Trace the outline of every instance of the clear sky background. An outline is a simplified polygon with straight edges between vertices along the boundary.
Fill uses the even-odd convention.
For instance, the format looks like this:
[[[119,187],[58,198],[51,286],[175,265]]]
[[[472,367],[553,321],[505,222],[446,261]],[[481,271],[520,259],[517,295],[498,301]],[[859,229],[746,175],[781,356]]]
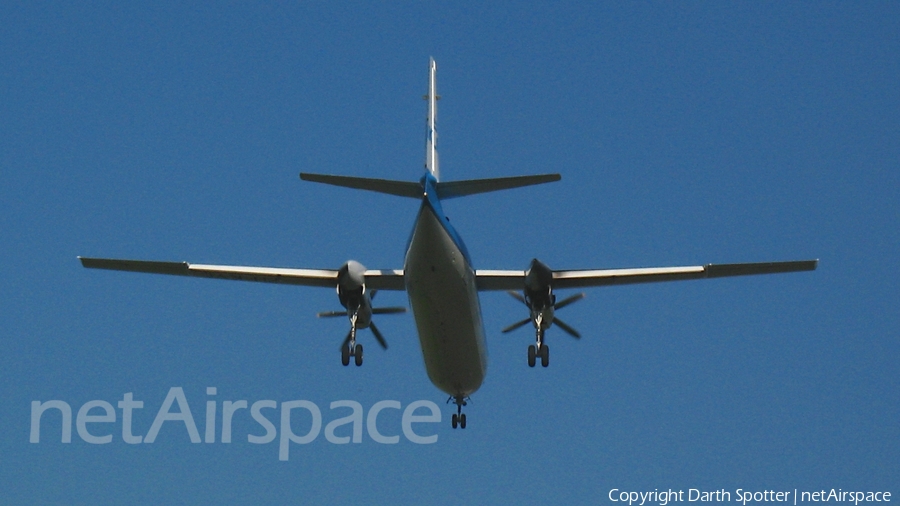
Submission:
[[[3,5],[0,25],[0,500],[5,504],[567,503],[606,504],[609,489],[888,490],[900,495],[900,295],[900,93],[900,9],[896,3],[678,3],[461,5],[447,2],[185,6],[179,3],[62,5],[27,2]],[[372,268],[401,268],[417,201],[300,182],[299,171],[417,180],[422,170],[428,56],[438,61],[440,166],[445,180],[560,172],[559,183],[450,201],[444,206],[480,269],[524,269],[534,256],[556,269],[637,267],[820,258],[816,272],[596,289],[559,315],[585,335],[579,342],[551,328],[552,366],[527,368],[528,328],[503,336],[499,329],[526,316],[523,306],[501,292],[481,296],[490,358],[487,380],[467,408],[468,429],[451,430],[445,396],[427,379],[411,315],[377,318],[391,346],[383,353],[365,330],[366,364],[342,368],[338,350],[348,323],[315,318],[315,312],[340,308],[333,290],[84,270],[75,255],[290,267],[335,268],[353,258]],[[312,400],[328,421],[346,413],[328,410],[331,401],[435,401],[445,418],[423,430],[440,436],[434,445],[328,442],[292,446],[289,462],[278,461],[278,443],[251,445],[245,435],[263,431],[244,411],[235,416],[233,444],[191,444],[182,423],[166,422],[154,444],[125,445],[120,423],[91,425],[96,434],[113,433],[113,443],[60,442],[58,412],[46,412],[39,445],[29,443],[31,400],[64,400],[76,410],[88,400],[120,401],[127,391],[146,405],[135,413],[134,433],[145,435],[170,387],[182,387],[202,435],[206,387],[218,387],[217,400]],[[400,416],[389,409],[378,419],[382,433],[400,435]],[[407,304],[405,293],[381,293],[376,303]]]

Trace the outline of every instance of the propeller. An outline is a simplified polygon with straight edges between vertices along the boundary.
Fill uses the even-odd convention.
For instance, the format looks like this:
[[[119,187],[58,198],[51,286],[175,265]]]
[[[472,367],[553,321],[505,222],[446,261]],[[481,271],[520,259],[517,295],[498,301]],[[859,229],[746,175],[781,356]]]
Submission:
[[[554,315],[551,324],[556,324],[565,332],[575,338],[580,338],[581,336],[577,330],[564,322]],[[585,293],[578,293],[566,298],[559,302],[553,304],[554,311],[565,307],[585,297]],[[533,321],[532,317],[529,317],[513,324],[503,329],[501,333],[507,333],[517,329]],[[517,291],[507,291],[508,294],[531,309],[525,297]]]
[[[404,307],[380,307],[371,309],[371,314],[390,314],[405,313],[407,309]],[[379,344],[383,349],[387,349],[388,345],[383,335],[374,323],[370,321],[367,326],[372,332]],[[346,310],[342,311],[327,311],[317,313],[317,317],[350,317],[350,312]],[[342,344],[342,348],[347,346],[353,334],[353,328],[348,332]],[[372,290],[369,294],[370,301],[375,298],[378,290]]]
[[[519,328],[524,325],[532,321],[530,317],[529,317],[513,324],[507,327],[502,330],[502,333],[507,333]]]
[[[584,298],[587,295],[583,292],[575,294],[561,301],[554,304],[554,309],[557,310],[562,308]]]
[[[558,326],[564,331],[568,334],[577,339],[579,339],[581,336],[579,332],[558,318],[554,317],[554,323]]]

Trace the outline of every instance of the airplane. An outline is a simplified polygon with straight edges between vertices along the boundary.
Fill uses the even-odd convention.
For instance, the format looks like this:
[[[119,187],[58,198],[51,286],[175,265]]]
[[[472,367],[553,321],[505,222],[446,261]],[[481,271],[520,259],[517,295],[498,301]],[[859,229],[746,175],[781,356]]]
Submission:
[[[84,267],[126,271],[335,288],[344,311],[319,312],[320,317],[347,316],[350,322],[350,330],[341,346],[342,364],[347,367],[352,356],[357,367],[363,364],[363,346],[357,342],[357,330],[370,328],[380,346],[388,348],[384,337],[372,321],[373,315],[405,312],[405,307],[374,308],[371,301],[379,290],[406,291],[416,326],[425,365],[430,381],[449,396],[457,408],[450,421],[453,429],[467,427],[466,415],[462,410],[470,396],[479,389],[486,375],[487,355],[479,292],[505,290],[529,308],[529,317],[502,330],[507,333],[531,322],[535,330],[535,343],[528,346],[528,365],[533,368],[539,358],[543,367],[549,366],[549,348],[545,342],[545,332],[554,324],[577,339],[581,334],[554,315],[556,311],[584,297],[583,292],[557,302],[555,291],[575,288],[816,270],[818,260],[669,267],[584,270],[554,270],[535,258],[525,270],[476,270],[468,250],[442,209],[442,200],[557,181],[561,179],[559,173],[444,182],[440,177],[438,154],[437,120],[436,63],[432,57],[429,64],[426,135],[424,174],[417,182],[307,173],[299,174],[302,180],[417,199],[421,201],[408,244],[403,269],[372,270],[351,259],[336,270],[237,266],[78,257]]]

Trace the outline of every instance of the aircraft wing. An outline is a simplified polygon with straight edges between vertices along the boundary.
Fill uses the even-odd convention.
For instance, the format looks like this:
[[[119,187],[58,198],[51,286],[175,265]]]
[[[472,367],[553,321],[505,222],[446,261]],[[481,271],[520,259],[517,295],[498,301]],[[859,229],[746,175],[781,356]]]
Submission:
[[[728,264],[710,264],[698,266],[589,270],[554,270],[552,274],[552,287],[561,289],[654,282],[685,280],[761,274],[768,274],[815,270],[819,260]],[[476,281],[478,289],[482,291],[495,290],[520,290],[524,287],[525,271],[476,270]]]
[[[169,262],[111,259],[105,259],[78,257],[84,267],[91,268],[175,275],[284,284],[335,288],[337,282],[338,270],[281,268],[219,265],[193,264],[186,262]],[[365,275],[366,286],[370,289],[387,290],[405,290],[402,270],[366,270]]]

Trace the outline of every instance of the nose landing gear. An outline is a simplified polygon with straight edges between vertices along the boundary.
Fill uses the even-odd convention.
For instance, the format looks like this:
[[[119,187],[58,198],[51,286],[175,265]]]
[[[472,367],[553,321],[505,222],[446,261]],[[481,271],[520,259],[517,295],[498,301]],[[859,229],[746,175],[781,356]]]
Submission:
[[[462,407],[467,405],[466,399],[461,396],[456,396],[448,399],[448,404],[452,399],[457,406],[457,413],[452,415],[451,420],[452,429],[456,429],[459,425],[460,428],[465,429],[466,427],[466,415],[461,412]]]

